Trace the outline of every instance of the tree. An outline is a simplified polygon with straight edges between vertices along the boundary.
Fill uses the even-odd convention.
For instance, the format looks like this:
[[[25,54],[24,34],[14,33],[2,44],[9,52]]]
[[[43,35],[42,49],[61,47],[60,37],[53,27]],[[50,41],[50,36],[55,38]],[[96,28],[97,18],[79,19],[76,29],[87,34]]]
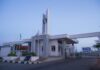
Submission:
[[[97,44],[92,47],[94,47],[98,49],[98,55],[96,59],[96,65],[99,66],[100,66],[100,50],[99,52],[100,48],[100,43],[97,43]]]
[[[95,45],[93,46],[99,50],[100,48],[100,43],[98,43]]]

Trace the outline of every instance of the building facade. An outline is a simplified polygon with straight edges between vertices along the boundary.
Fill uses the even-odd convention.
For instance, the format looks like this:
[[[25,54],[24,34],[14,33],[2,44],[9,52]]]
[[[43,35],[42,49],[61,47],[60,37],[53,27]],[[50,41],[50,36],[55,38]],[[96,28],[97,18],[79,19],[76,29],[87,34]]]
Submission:
[[[6,43],[4,43],[2,48],[1,49],[1,56],[7,56],[7,54],[11,51],[15,51],[19,57],[20,55],[21,57],[22,52],[28,51],[26,52],[32,52],[37,53],[35,54],[42,57],[55,56],[65,56],[65,55],[69,56],[73,54],[74,54],[75,50],[74,44],[77,43],[76,41],[70,38],[67,34],[57,35],[51,36],[53,35],[48,34],[48,9],[44,15],[43,13],[43,19],[42,30],[42,34],[38,34],[38,33],[34,36],[29,39],[26,39],[18,41]],[[5,48],[9,48],[8,47],[11,49],[7,52],[6,52]],[[2,53],[5,52],[7,53]]]

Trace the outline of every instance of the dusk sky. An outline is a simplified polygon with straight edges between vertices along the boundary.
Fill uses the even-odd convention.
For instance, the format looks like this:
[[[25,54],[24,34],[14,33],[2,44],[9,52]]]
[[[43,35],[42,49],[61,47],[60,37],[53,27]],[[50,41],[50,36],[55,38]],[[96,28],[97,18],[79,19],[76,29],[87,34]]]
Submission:
[[[0,0],[0,44],[5,43],[3,42],[17,41],[19,40],[19,36],[21,32],[22,38],[22,39],[31,38],[29,37],[33,36],[39,31],[41,35],[42,21],[42,16],[44,12],[45,12],[48,7],[49,11],[49,33],[50,35],[65,34],[71,35],[76,34],[84,33],[95,32],[99,32],[100,30],[100,0]],[[93,41],[98,39],[96,38],[90,38],[92,39],[88,39],[80,40],[80,46],[89,46],[95,42]]]

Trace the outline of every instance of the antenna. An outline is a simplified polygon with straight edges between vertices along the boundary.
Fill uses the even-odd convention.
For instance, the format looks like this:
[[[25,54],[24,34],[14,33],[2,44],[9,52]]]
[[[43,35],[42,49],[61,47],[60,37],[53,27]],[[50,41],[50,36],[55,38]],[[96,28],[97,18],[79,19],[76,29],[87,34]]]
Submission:
[[[22,38],[22,36],[20,32],[20,41]]]

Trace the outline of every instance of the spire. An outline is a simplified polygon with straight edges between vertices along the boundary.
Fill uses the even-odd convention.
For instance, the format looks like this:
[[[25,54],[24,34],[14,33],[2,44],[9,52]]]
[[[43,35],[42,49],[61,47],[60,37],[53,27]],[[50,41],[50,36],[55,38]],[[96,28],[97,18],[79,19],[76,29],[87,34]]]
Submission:
[[[47,34],[48,32],[48,10],[47,8],[46,13],[43,14],[43,17],[42,24],[43,22],[42,27],[42,34]]]

